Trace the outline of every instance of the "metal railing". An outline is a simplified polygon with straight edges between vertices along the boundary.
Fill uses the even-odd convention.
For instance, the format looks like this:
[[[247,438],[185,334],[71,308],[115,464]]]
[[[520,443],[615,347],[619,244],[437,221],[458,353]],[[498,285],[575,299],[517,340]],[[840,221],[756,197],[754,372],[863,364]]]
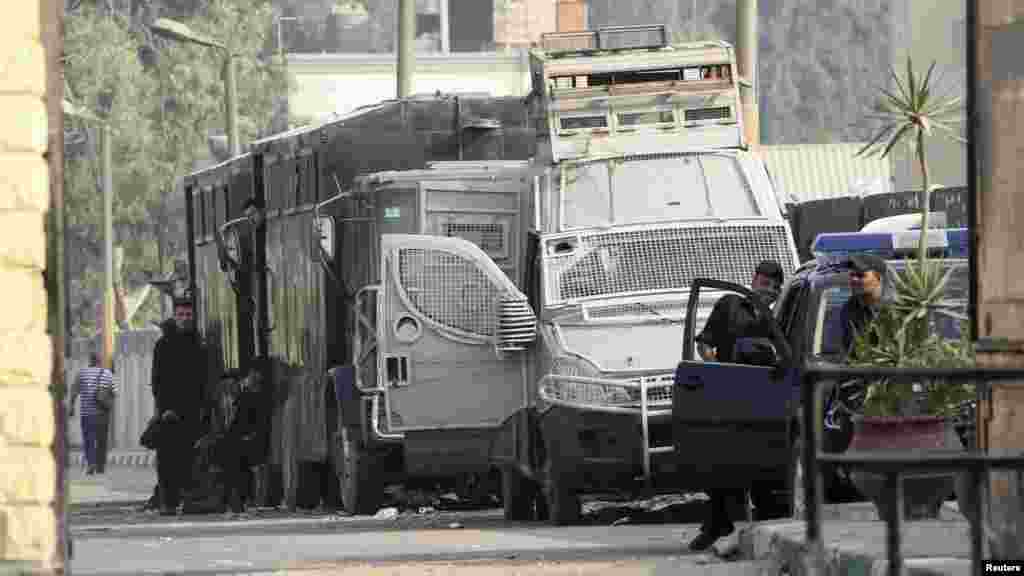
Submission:
[[[801,383],[802,417],[805,424],[803,451],[806,539],[815,566],[811,573],[823,569],[824,559],[821,512],[823,504],[823,486],[819,464],[836,465],[860,469],[884,475],[886,508],[883,514],[886,523],[888,572],[892,576],[903,575],[902,539],[903,507],[902,475],[909,471],[968,471],[970,476],[968,499],[973,510],[964,512],[970,523],[972,574],[982,574],[984,510],[982,495],[982,485],[992,468],[1024,470],[1024,451],[983,451],[977,448],[960,451],[945,450],[893,452],[849,451],[837,454],[820,452],[823,430],[820,381],[871,380],[884,378],[891,381],[909,383],[923,381],[974,382],[979,400],[986,397],[990,380],[1024,380],[1024,369],[969,368],[957,369],[856,368],[829,364],[804,366]]]

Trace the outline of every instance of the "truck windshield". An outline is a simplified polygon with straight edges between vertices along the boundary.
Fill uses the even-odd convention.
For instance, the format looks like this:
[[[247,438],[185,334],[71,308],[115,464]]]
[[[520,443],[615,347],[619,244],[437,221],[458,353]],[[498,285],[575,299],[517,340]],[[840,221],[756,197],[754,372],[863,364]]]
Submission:
[[[598,227],[658,221],[758,217],[762,214],[736,156],[727,154],[703,153],[666,156],[644,156],[590,162],[564,166],[563,222],[564,228]]]

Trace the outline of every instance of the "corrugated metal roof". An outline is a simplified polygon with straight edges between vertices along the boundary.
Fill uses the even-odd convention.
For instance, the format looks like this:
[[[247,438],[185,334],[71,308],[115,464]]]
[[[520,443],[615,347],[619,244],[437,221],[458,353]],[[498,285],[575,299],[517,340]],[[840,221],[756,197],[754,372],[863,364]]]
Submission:
[[[799,202],[840,197],[869,195],[893,192],[891,161],[887,158],[874,157],[859,157],[855,155],[865,143],[839,143],[835,144],[816,144],[761,146],[760,151],[781,199],[785,202]]]

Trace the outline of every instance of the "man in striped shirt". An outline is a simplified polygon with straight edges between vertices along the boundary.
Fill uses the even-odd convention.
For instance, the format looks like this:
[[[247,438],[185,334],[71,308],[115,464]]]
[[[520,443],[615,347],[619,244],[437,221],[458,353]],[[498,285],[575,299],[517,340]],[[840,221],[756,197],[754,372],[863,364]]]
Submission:
[[[90,355],[90,366],[81,370],[72,387],[70,415],[74,416],[76,398],[80,398],[81,412],[80,418],[85,457],[87,465],[87,474],[103,474],[105,470],[107,439],[109,424],[109,411],[97,401],[97,393],[102,388],[117,393],[112,372],[100,365],[99,355],[95,352]]]

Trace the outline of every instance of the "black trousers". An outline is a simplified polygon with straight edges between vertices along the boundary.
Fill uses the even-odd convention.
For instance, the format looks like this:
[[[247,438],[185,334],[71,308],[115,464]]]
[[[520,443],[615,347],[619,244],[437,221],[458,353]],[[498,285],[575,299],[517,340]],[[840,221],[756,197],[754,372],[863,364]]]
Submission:
[[[230,444],[237,450],[225,455],[222,462],[224,472],[225,494],[225,503],[234,511],[242,511],[250,496],[251,475],[248,460],[240,450],[241,446],[240,442],[235,441]]]
[[[192,480],[193,460],[193,439],[188,427],[180,424],[169,428],[168,433],[162,435],[162,441],[157,450],[157,468],[160,500],[162,508],[169,509],[176,509],[181,502],[184,492],[190,488]]]
[[[719,489],[709,490],[709,512],[702,529],[706,532],[719,531],[728,532],[734,528],[734,520],[745,517],[746,493],[743,489]]]

